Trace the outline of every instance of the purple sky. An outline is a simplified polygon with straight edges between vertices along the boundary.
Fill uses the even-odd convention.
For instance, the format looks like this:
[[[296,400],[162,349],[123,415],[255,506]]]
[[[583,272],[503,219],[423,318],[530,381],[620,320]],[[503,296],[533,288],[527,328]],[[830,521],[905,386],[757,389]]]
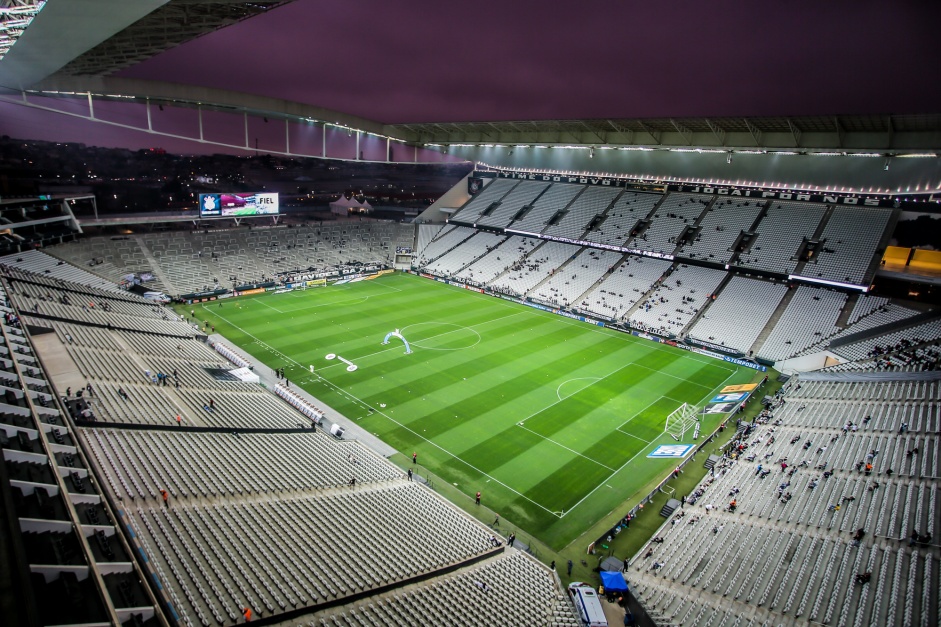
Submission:
[[[739,0],[636,2],[536,2],[529,0],[464,2],[363,0],[347,1],[301,0],[194,41],[124,71],[124,76],[190,83],[279,97],[337,109],[384,122],[621,117],[714,116],[938,112],[941,86],[935,75],[941,65],[940,3],[923,0],[774,0],[765,3]]]
[[[938,113],[941,105],[941,36],[941,3],[924,0],[773,0],[769,2],[680,0],[640,3],[628,1],[537,2],[532,0],[453,2],[421,0],[301,0],[183,45],[122,72],[122,76],[193,84],[271,96],[331,108],[382,122],[557,119],[569,118]],[[174,152],[213,152],[220,148],[163,138],[0,103],[0,133],[17,137],[132,147],[162,146]],[[108,110],[103,106],[100,115],[142,127],[142,109]],[[266,134],[276,143],[285,131],[271,125],[251,130],[264,147]],[[298,137],[291,142],[308,141],[316,153],[316,138]],[[80,111],[82,102],[61,106]],[[176,113],[162,113],[169,124]],[[185,126],[196,122],[191,112]]]

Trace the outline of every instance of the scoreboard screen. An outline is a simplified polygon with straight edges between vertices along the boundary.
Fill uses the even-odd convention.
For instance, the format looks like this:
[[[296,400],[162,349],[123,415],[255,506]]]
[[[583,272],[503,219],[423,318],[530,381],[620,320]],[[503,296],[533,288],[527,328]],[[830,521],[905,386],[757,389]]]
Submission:
[[[208,193],[199,195],[199,209],[200,217],[242,217],[260,215],[275,215],[279,213],[279,195],[275,193]]]

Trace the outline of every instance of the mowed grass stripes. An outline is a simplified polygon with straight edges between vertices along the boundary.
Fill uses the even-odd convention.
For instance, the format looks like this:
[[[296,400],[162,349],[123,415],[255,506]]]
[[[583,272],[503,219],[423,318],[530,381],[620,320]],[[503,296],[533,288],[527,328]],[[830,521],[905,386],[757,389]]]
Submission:
[[[565,546],[598,519],[652,481],[668,473],[677,462],[645,457],[657,444],[674,442],[664,431],[666,416],[684,402],[701,406],[721,385],[751,381],[754,371],[495,298],[403,273],[357,283],[282,294],[269,294],[201,306],[197,315],[273,368],[286,367],[286,377],[410,457],[416,451],[421,465],[471,497],[482,490],[484,503],[554,547]],[[383,337],[398,328],[413,348],[410,355],[396,337],[383,346]],[[345,363],[324,359],[332,352],[358,365],[356,372],[347,372]],[[708,416],[702,431],[710,431],[723,417]]]

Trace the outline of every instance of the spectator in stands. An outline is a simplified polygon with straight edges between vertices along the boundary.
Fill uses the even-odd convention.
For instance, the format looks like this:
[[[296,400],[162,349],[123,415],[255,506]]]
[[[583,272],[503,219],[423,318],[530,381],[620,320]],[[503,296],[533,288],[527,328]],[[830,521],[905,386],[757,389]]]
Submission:
[[[169,507],[169,501],[168,503],[169,496],[168,492],[164,489],[160,489],[160,493],[164,503],[167,508]]]
[[[855,583],[861,585],[867,584],[871,579],[872,573],[868,571],[863,573],[857,574],[855,578]]]

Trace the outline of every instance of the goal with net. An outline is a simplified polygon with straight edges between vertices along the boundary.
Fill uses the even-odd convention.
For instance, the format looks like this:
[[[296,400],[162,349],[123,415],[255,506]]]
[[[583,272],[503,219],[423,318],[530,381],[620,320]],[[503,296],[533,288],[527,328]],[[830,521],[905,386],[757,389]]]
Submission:
[[[665,431],[678,441],[684,437],[685,433],[696,425],[699,419],[697,407],[684,402],[680,407],[667,416],[666,420]]]

